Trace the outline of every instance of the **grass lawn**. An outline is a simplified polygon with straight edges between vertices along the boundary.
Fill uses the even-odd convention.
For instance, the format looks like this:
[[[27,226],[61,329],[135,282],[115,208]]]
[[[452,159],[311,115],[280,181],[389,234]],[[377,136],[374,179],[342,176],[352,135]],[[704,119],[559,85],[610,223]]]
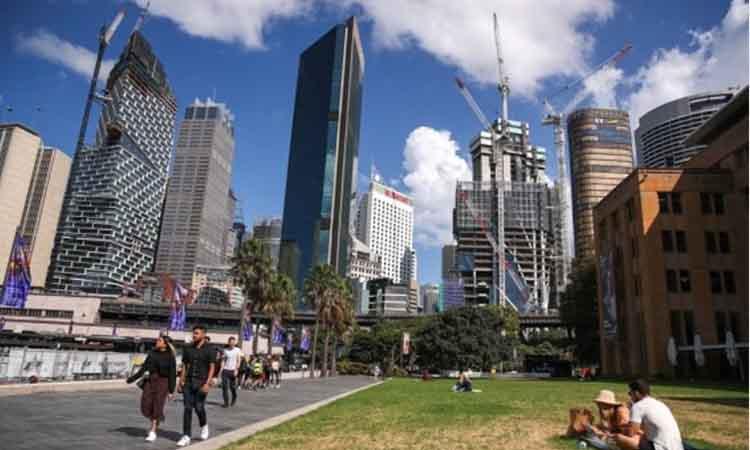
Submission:
[[[407,379],[395,379],[338,401],[307,415],[256,435],[226,449],[237,450],[299,449],[322,450],[377,449],[436,449],[443,450],[514,449],[576,449],[576,441],[564,438],[570,406],[585,406],[595,410],[592,400],[600,389],[613,389],[620,400],[627,399],[625,382],[590,382],[538,380],[476,380],[474,384],[482,393],[453,393],[450,389],[452,381],[447,380],[424,382]],[[706,449],[748,449],[748,389],[737,387],[661,384],[652,386],[652,394],[667,403],[675,415],[685,439]]]

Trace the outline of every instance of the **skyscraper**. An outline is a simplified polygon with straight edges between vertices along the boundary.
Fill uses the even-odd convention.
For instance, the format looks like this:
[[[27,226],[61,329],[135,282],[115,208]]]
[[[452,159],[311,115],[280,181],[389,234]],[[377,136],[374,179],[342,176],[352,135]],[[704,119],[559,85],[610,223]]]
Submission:
[[[42,147],[37,156],[31,185],[26,200],[21,228],[21,232],[28,247],[31,267],[32,286],[43,287],[45,284],[59,219],[62,207],[66,185],[70,172],[72,162],[70,157],[60,150],[52,147]]]
[[[18,124],[5,124],[0,126],[0,217],[3,217],[0,221],[0,280],[4,279],[7,264],[13,244],[17,227],[21,226],[27,194],[31,185],[38,153],[41,145],[41,138],[36,132],[25,126]]]
[[[687,146],[683,143],[689,135],[707,121],[717,111],[731,100],[736,91],[729,89],[723,91],[709,92],[688,96],[668,102],[653,109],[639,118],[639,124],[635,132],[635,139],[638,156],[638,165],[648,167],[667,167],[680,166],[703,148],[703,146]]]
[[[371,179],[368,192],[364,194],[360,202],[357,214],[356,229],[357,238],[370,248],[371,256],[381,261],[382,271],[382,277],[391,279],[394,284],[408,284],[411,279],[416,279],[416,255],[413,248],[413,202],[411,198],[385,185],[378,175]]]
[[[271,258],[274,267],[278,267],[281,238],[282,222],[281,218],[276,217],[272,218],[265,218],[257,220],[254,224],[252,234],[252,238],[260,241],[268,254]]]
[[[553,211],[559,202],[546,175],[546,149],[531,144],[529,124],[509,119],[507,126],[508,139],[503,147],[504,181],[504,241],[506,245],[506,258],[511,257],[518,265],[519,274],[529,289],[529,299],[537,309],[543,312],[547,310],[550,297],[554,298],[557,284],[555,280],[560,252]],[[499,186],[490,130],[483,130],[470,143],[473,167],[473,181],[458,183],[456,189],[456,203],[454,211],[453,232],[457,244],[454,257],[455,271],[462,279],[466,304],[486,304],[499,301],[492,287],[496,285],[494,270],[500,262],[497,251],[487,237],[488,232],[499,242],[497,222],[499,197]],[[510,285],[506,281],[506,295],[516,307],[525,307],[526,299],[508,294]],[[499,136],[502,132],[501,120],[496,120],[493,125]],[[454,280],[446,291],[453,292],[457,285]],[[511,272],[506,269],[506,280]]]
[[[567,123],[571,168],[571,180],[576,258],[594,257],[593,241],[594,237],[593,209],[604,197],[628,175],[633,168],[632,146],[628,112],[613,109],[588,108],[575,111],[568,115]]]
[[[314,265],[329,264],[343,277],[348,269],[350,202],[356,186],[356,182],[364,58],[356,20],[353,16],[344,23],[334,27],[301,54],[299,65],[283,217],[280,270],[291,277],[300,292],[305,278]]]
[[[169,273],[184,285],[191,284],[196,266],[219,266],[227,263],[227,234],[231,230],[234,213],[234,201],[230,196],[230,186],[234,153],[234,117],[225,104],[208,99],[204,102],[197,99],[186,109],[184,119],[181,123],[175,150],[174,162],[165,201],[155,272]]]
[[[441,261],[441,279],[448,279],[455,270],[455,261],[456,243],[452,244],[442,246]]]
[[[83,146],[75,157],[56,237],[47,286],[50,290],[108,293],[120,293],[124,285],[135,283],[142,273],[151,270],[154,263],[161,211],[166,190],[167,174],[174,132],[176,102],[161,64],[143,35],[136,31],[132,33],[124,50],[108,77],[107,88],[112,101],[107,101],[100,117],[95,147]]]

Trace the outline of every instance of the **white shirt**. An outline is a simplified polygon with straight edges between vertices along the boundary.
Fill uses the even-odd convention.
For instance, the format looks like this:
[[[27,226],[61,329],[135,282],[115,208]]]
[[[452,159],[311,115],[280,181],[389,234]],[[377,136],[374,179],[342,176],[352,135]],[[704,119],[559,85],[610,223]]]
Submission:
[[[275,360],[273,362],[272,360],[271,366],[272,370],[277,371],[279,370],[280,366],[279,361]]]
[[[224,363],[223,370],[227,370],[234,371],[239,367],[239,363],[242,353],[240,349],[235,347],[231,349],[228,348],[224,350]]]
[[[654,447],[658,450],[684,450],[681,435],[677,424],[670,410],[664,403],[649,396],[642,399],[634,404],[632,408],[630,421],[641,425],[647,439],[654,443]]]

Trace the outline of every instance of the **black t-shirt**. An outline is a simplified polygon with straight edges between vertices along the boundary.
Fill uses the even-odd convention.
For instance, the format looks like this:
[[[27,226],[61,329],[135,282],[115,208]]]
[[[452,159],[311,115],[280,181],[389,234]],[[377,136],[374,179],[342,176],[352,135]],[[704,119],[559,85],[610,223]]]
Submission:
[[[214,347],[209,344],[205,343],[199,348],[194,345],[189,346],[185,348],[182,359],[183,365],[183,370],[186,370],[186,381],[195,386],[199,386],[208,382],[209,365],[212,363],[216,364],[216,351]]]

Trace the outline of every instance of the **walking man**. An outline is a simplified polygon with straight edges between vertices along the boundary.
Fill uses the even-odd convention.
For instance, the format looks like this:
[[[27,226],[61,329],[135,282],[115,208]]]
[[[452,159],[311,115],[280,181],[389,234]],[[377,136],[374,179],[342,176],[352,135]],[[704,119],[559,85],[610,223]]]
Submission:
[[[180,380],[180,385],[183,395],[184,408],[183,423],[183,437],[177,442],[177,447],[185,447],[191,443],[192,413],[195,409],[201,427],[200,438],[205,441],[210,437],[205,408],[205,401],[210,388],[210,383],[213,377],[216,364],[216,352],[208,343],[206,337],[206,326],[196,325],[192,329],[193,335],[192,345],[185,348],[182,360],[183,368]]]
[[[241,350],[235,346],[236,340],[233,336],[228,339],[228,345],[223,354],[223,369],[221,374],[222,380],[222,393],[224,402],[223,407],[226,408],[230,406],[229,399],[229,391],[231,390],[232,397],[231,402],[231,406],[235,405],[237,398],[237,382],[239,375],[239,367],[243,356]]]

